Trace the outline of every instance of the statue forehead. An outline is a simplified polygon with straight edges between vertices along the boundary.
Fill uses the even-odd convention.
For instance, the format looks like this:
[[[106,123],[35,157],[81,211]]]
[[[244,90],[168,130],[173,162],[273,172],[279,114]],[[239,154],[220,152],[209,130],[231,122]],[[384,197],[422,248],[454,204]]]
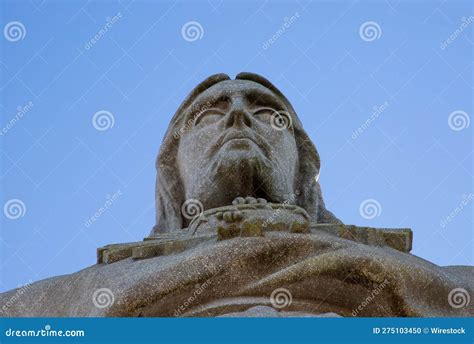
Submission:
[[[234,80],[228,80],[222,81],[210,87],[201,93],[192,103],[218,98],[222,96],[227,96],[230,98],[241,96],[269,96],[274,98],[280,100],[280,99],[276,94],[266,87],[256,82],[248,80],[240,80],[238,79]]]

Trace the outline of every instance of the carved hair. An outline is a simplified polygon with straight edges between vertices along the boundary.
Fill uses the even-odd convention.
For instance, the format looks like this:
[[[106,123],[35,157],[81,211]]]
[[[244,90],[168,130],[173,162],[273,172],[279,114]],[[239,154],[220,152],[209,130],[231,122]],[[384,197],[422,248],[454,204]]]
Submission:
[[[185,222],[181,212],[181,206],[185,201],[185,195],[181,179],[178,173],[177,159],[180,139],[179,130],[185,126],[186,118],[183,114],[199,95],[212,86],[226,80],[231,80],[227,74],[215,74],[206,79],[195,87],[179,107],[172,119],[166,133],[157,158],[156,164],[157,174],[155,194],[156,210],[156,223],[150,235],[177,230],[183,228]],[[316,178],[319,174],[320,166],[320,160],[318,152],[306,133],[292,106],[285,96],[271,83],[260,75],[245,72],[237,75],[235,79],[255,82],[272,91],[278,98],[282,100],[293,117],[292,125],[294,130],[296,143],[300,157],[305,159],[300,159],[299,168],[295,177],[294,188],[296,196],[294,203],[306,210],[314,222],[323,223],[341,223],[334,215],[325,208],[319,183]]]

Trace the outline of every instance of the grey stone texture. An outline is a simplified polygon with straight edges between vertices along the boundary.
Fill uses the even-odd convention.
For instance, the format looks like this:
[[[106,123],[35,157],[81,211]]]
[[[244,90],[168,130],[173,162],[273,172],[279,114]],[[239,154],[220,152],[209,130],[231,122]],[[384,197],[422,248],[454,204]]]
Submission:
[[[371,228],[344,224],[325,207],[318,179],[320,166],[319,156],[290,103],[276,87],[259,75],[241,72],[234,81],[224,74],[214,75],[199,84],[184,101],[172,119],[157,159],[156,206],[156,224],[149,236],[137,242],[108,245],[97,249],[97,264],[70,275],[54,277],[0,295],[0,315],[11,317],[47,316],[52,317],[139,317],[146,316],[169,317],[398,317],[408,316],[433,317],[437,316],[458,317],[473,316],[474,310],[470,297],[474,288],[473,268],[468,266],[441,267],[411,254],[413,235],[409,228]]]

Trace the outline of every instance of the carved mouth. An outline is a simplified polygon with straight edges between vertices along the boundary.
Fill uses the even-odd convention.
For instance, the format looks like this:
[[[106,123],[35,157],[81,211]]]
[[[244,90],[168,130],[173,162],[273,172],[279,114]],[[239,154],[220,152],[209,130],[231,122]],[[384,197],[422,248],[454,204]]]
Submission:
[[[222,142],[222,144],[234,140],[248,140],[253,142],[258,145],[259,145],[255,138],[248,132],[244,132],[232,131],[223,137]]]
[[[223,142],[223,145],[230,143],[235,147],[238,148],[250,148],[251,144],[253,144],[259,146],[255,141],[250,138],[246,137],[234,137],[236,138],[231,138]]]
[[[225,145],[231,143],[233,148],[242,148],[249,149],[252,144],[258,147],[268,159],[271,157],[271,150],[269,146],[265,141],[265,140],[258,135],[248,131],[242,131],[232,130],[225,135],[220,136],[215,142],[209,149],[207,153],[209,157],[214,155],[220,149]]]
[[[261,150],[265,153],[264,145],[260,142],[252,135],[251,136],[249,132],[248,136],[241,132],[232,132],[223,137],[221,144],[221,148],[225,145],[230,144],[235,148],[242,148],[249,149],[253,145],[257,146]]]

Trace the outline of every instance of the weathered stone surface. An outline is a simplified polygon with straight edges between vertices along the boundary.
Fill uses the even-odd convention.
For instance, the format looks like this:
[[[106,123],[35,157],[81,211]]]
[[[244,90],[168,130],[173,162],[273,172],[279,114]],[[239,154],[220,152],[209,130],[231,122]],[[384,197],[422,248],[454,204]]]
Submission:
[[[242,73],[234,80],[223,74],[214,75],[199,84],[185,100],[172,119],[157,160],[156,208],[157,220],[150,236],[139,242],[108,245],[97,250],[98,264],[66,276],[59,276],[34,283],[27,288],[0,294],[0,309],[3,316],[128,316],[333,316],[474,316],[474,304],[469,300],[474,288],[473,267],[440,267],[408,253],[413,245],[411,229],[382,229],[345,225],[326,209],[318,180],[320,165],[319,155],[303,128],[292,106],[280,91],[267,80],[255,74]]]
[[[144,259],[162,255],[178,253],[195,246],[204,241],[217,239],[218,241],[231,239],[237,237],[264,236],[265,232],[278,231],[285,231],[295,233],[306,233],[322,231],[333,234],[339,237],[374,246],[387,246],[403,252],[410,252],[412,244],[412,233],[410,229],[382,229],[340,224],[310,224],[310,219],[307,213],[302,208],[293,205],[268,203],[262,199],[257,203],[256,199],[249,198],[252,204],[240,203],[235,199],[233,205],[212,209],[204,212],[192,220],[188,229],[176,232],[156,234],[142,242],[138,242],[108,245],[98,249],[98,263],[104,263],[109,264],[130,257],[137,259]]]
[[[198,236],[194,237],[184,236],[180,239],[176,239],[162,242],[158,241],[156,242],[152,241],[147,245],[141,245],[132,249],[132,255],[131,255],[133,259],[144,259],[154,257],[160,255],[167,255],[181,252],[187,249],[195,246],[202,242],[215,238],[215,235],[206,235],[202,236]]]
[[[320,231],[313,234],[299,234],[287,232],[266,232],[264,237],[241,237],[220,241],[205,241],[195,247],[176,254],[137,260],[129,258],[110,264],[97,264],[73,274],[35,283],[2,314],[8,316],[215,316],[245,311],[256,306],[272,306],[271,295],[277,288],[285,288],[291,293],[292,303],[277,311],[306,313],[315,315],[332,312],[344,317],[357,316],[473,316],[474,310],[472,302],[460,308],[451,307],[449,296],[453,289],[462,288],[471,294],[474,289],[473,269],[468,267],[440,267],[418,257],[392,249],[367,245]],[[94,292],[106,287],[113,295],[114,302],[102,309],[94,305]],[[17,289],[0,295],[0,306],[5,304],[15,295]]]
[[[374,246],[385,246],[393,248],[403,252],[410,252],[412,248],[412,241],[413,235],[411,229],[407,228],[389,228],[391,229],[383,228],[359,227],[354,225],[332,224],[312,224],[311,229],[314,231],[324,231],[336,235],[340,237]]]
[[[201,233],[215,232],[217,227],[218,240],[223,240],[239,236],[264,236],[264,231],[279,230],[288,230],[288,228],[296,232],[309,232],[309,225],[310,217],[303,209],[294,205],[269,203],[263,199],[258,200],[251,197],[247,197],[247,201],[240,201],[238,198],[233,201],[233,205],[221,207],[205,211],[191,221],[188,231],[193,235]]]
[[[222,209],[229,209],[229,207],[222,207],[201,215],[201,223],[206,223],[205,230],[197,231],[198,227],[194,226],[177,233],[166,233],[147,238],[141,242],[108,245],[98,249],[98,264],[103,263],[109,264],[130,257],[137,259],[144,259],[162,255],[178,253],[195,246],[205,241],[226,240],[237,237],[264,236],[265,232],[284,231],[295,233],[316,233],[320,231],[330,233],[339,237],[373,246],[390,247],[400,251],[408,253],[411,249],[412,239],[412,231],[406,228],[398,229],[384,229],[338,224],[311,224],[306,221],[292,221],[293,217],[280,213],[280,220],[268,225],[261,219],[265,216],[252,215],[252,211],[248,213],[240,220],[223,225],[217,220],[212,220],[213,216],[222,219]],[[275,209],[290,213],[296,209],[273,205]],[[213,223],[216,227],[212,230],[209,223]],[[254,209],[253,212],[259,212],[261,209]]]
[[[187,201],[193,200],[205,210],[229,205],[238,197],[245,203],[246,197],[256,200],[263,198],[272,203],[296,205],[305,210],[314,223],[341,223],[336,217],[326,209],[318,180],[320,160],[317,150],[307,135],[293,107],[283,94],[265,78],[252,73],[240,73],[234,81],[224,74],[213,75],[199,84],[183,102],[172,119],[157,158],[156,205],[157,220],[151,235],[189,227],[190,217],[183,213],[183,205],[188,205]]]
[[[189,248],[193,247],[202,242],[216,238],[216,234],[208,233],[192,236],[187,231],[180,233],[175,233],[171,236],[168,232],[164,235],[158,235],[152,238],[148,237],[144,241],[128,243],[108,245],[97,249],[97,254],[98,258],[97,263],[99,264],[103,263],[108,264],[127,258],[131,257],[134,259],[144,259],[154,257],[160,255],[167,255],[181,252]]]
[[[337,314],[333,313],[326,313],[317,315],[313,314],[310,314],[302,312],[288,312],[282,311],[280,312],[271,307],[267,306],[257,306],[248,309],[248,310],[242,312],[230,313],[220,316],[221,317],[263,317],[267,318],[282,317],[320,317],[324,318],[331,317],[341,317]]]

